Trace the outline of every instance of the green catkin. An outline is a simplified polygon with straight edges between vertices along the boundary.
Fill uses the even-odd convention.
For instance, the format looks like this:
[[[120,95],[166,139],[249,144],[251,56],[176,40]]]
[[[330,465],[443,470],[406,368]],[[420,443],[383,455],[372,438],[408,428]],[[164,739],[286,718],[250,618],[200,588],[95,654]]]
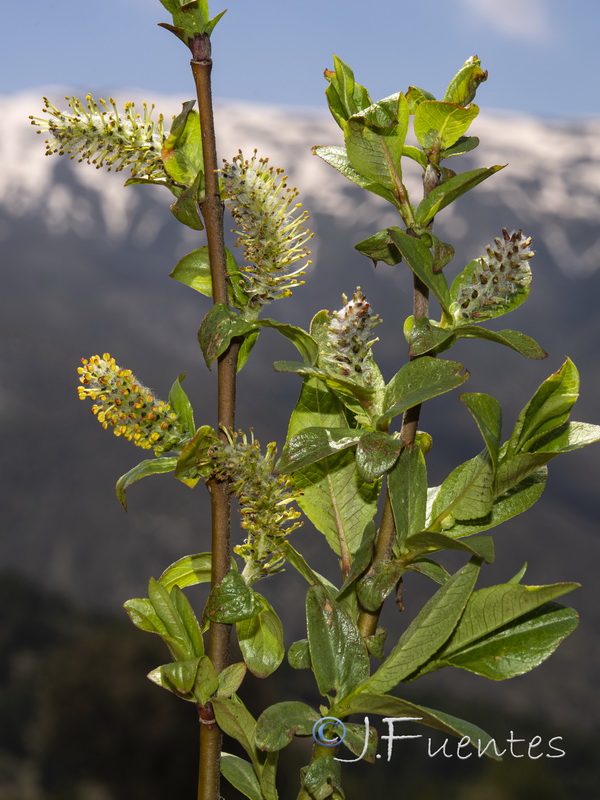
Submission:
[[[261,451],[259,442],[241,432],[233,434],[228,432],[228,442],[214,448],[212,455],[216,477],[228,481],[229,492],[238,500],[242,527],[248,535],[244,543],[235,547],[234,551],[246,561],[243,575],[249,585],[261,578],[281,571],[285,558],[282,547],[286,537],[300,526],[300,511],[289,505],[299,496],[292,491],[290,482],[287,478],[274,472],[276,449],[275,443],[268,444],[264,456]]]
[[[137,113],[133,102],[126,103],[123,112],[119,112],[114,99],[96,101],[88,94],[84,103],[76,97],[67,97],[72,114],[61,111],[45,98],[43,112],[49,115],[44,119],[31,117],[32,124],[40,127],[39,133],[46,129],[53,137],[46,140],[46,155],[59,154],[95,165],[97,169],[104,167],[118,171],[129,169],[132,177],[166,181],[168,177],[164,169],[161,153],[165,140],[163,115],[154,121],[151,117],[154,106],[143,102],[143,114]]]
[[[495,238],[493,245],[487,245],[486,254],[470,264],[452,287],[453,300],[450,309],[456,323],[461,324],[481,321],[496,316],[517,306],[527,297],[532,278],[529,260],[535,255],[530,249],[531,237],[523,237],[521,229],[510,234],[503,228],[501,238]]]
[[[371,308],[360,288],[358,286],[350,302],[344,293],[341,298],[345,304],[342,309],[333,312],[331,322],[328,329],[328,350],[325,356],[326,361],[335,368],[336,372],[343,376],[353,376],[368,386],[371,382],[370,369],[367,357],[372,345],[377,339],[371,339],[373,330],[381,321],[380,316],[371,314]]]
[[[229,162],[225,161],[221,173],[224,187],[230,210],[237,226],[237,246],[243,246],[246,265],[241,267],[244,289],[250,298],[245,314],[256,317],[263,306],[278,298],[290,297],[292,289],[303,284],[299,278],[303,275],[310,261],[299,267],[295,266],[310,255],[305,245],[313,234],[303,227],[308,218],[308,213],[300,211],[301,204],[294,202],[298,194],[296,189],[287,186],[283,170],[269,167],[267,158],[257,159],[256,150],[250,160],[244,159],[241,151]]]

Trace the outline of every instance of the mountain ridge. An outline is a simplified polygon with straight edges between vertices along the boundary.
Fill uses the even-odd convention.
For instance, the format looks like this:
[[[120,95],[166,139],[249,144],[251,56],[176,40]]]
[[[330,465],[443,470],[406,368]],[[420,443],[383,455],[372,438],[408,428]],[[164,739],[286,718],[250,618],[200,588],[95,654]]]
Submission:
[[[539,228],[553,262],[568,274],[590,274],[600,267],[600,234],[595,236],[590,228],[600,216],[600,118],[588,118],[577,121],[550,121],[507,112],[483,112],[474,122],[469,132],[480,137],[483,143],[468,156],[468,168],[508,163],[508,167],[478,187],[480,203],[501,202],[526,222]],[[238,102],[216,103],[216,117],[219,151],[229,159],[240,149],[248,155],[255,148],[275,166],[282,166],[298,186],[303,204],[312,214],[328,214],[350,225],[359,215],[362,221],[382,228],[395,223],[398,217],[378,197],[363,195],[359,203],[352,185],[311,154],[313,144],[342,144],[341,132],[325,110],[257,105]],[[0,206],[12,216],[38,212],[45,202],[45,223],[51,230],[88,232],[97,223],[87,206],[55,180],[60,157],[47,158],[43,155],[42,136],[33,136],[28,117],[41,107],[41,90],[0,97],[0,162],[5,173],[0,188]],[[127,174],[110,174],[82,165],[73,173],[75,184],[95,194],[100,202],[103,224],[107,234],[119,240],[131,230],[131,218],[141,204],[151,208],[130,234],[142,243],[150,244],[160,222],[154,204],[163,205],[170,195],[143,187],[120,191]],[[460,201],[438,216],[437,224],[457,240],[467,237],[468,218]],[[179,98],[159,96],[153,99],[158,112],[164,110],[166,120],[178,111]],[[408,171],[406,181],[412,196],[418,197],[419,183],[416,173]],[[47,94],[61,108],[61,95],[55,87]],[[489,234],[480,238],[483,245],[489,238]]]

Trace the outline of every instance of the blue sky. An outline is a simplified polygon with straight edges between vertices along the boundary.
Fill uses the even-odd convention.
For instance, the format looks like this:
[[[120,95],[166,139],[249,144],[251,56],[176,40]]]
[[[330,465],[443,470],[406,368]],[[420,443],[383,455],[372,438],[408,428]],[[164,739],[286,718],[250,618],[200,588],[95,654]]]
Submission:
[[[216,98],[305,106],[323,106],[323,69],[331,66],[333,51],[353,67],[358,80],[367,86],[375,99],[416,84],[439,95],[467,56],[478,54],[491,75],[477,96],[481,107],[520,110],[550,117],[572,117],[600,113],[599,68],[600,1],[594,0],[396,0],[303,0],[299,2],[272,0],[210,0],[211,14],[229,8],[213,35],[214,91]],[[57,85],[72,87],[74,91],[107,94],[128,88],[193,96],[186,47],[155,23],[168,20],[168,14],[158,0],[31,0],[4,8],[0,53],[0,93],[8,94],[30,88]]]

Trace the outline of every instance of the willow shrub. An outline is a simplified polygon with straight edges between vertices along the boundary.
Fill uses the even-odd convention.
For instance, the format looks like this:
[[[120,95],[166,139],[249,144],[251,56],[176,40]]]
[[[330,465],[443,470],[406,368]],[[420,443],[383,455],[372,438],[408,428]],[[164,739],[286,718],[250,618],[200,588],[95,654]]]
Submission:
[[[47,150],[131,174],[126,183],[164,186],[175,196],[170,210],[181,223],[207,236],[207,242],[178,261],[170,276],[213,300],[198,333],[206,367],[218,362],[218,424],[198,426],[179,376],[164,402],[106,353],[81,360],[79,392],[103,427],[153,453],[117,481],[117,495],[124,506],[130,484],[147,476],[168,472],[190,487],[205,483],[211,492],[213,551],[184,556],[148,585],[148,597],[128,600],[126,609],[135,626],[162,637],[170,658],[149,674],[150,680],[197,707],[201,723],[199,798],[219,798],[219,772],[250,800],[275,800],[278,753],[296,737],[314,737],[313,756],[299,777],[299,798],[344,798],[340,768],[344,759],[376,760],[378,741],[368,715],[414,719],[496,755],[489,736],[470,722],[400,699],[399,686],[440,668],[457,667],[499,681],[537,668],[577,625],[576,611],[554,602],[578,584],[523,585],[523,570],[504,584],[476,589],[480,568],[494,559],[493,529],[536,503],[545,488],[548,461],[600,439],[600,427],[570,420],[579,387],[578,370],[568,358],[529,399],[503,439],[501,404],[488,394],[463,391],[459,395],[481,436],[480,453],[454,468],[440,486],[427,486],[431,437],[418,429],[420,405],[445,393],[453,404],[470,373],[446,354],[459,339],[482,339],[514,350],[516,358],[542,359],[547,355],[534,340],[517,330],[493,330],[485,326],[527,300],[531,284],[531,239],[519,231],[503,231],[450,281],[446,272],[455,250],[432,231],[435,215],[502,169],[498,165],[456,173],[447,163],[480,144],[468,131],[479,110],[472,100],[487,75],[476,56],[465,61],[440,100],[415,86],[375,102],[341,58],[326,73],[328,106],[340,129],[339,142],[313,151],[346,179],[387,201],[398,212],[398,225],[381,230],[355,246],[369,259],[413,272],[414,310],[405,322],[408,358],[389,379],[382,375],[373,352],[379,318],[359,288],[338,310],[317,312],[307,331],[263,314],[266,306],[293,295],[309,262],[307,220],[283,174],[260,156],[236,154],[217,173],[210,94],[211,33],[221,14],[210,20],[206,1],[160,0],[173,17],[166,26],[190,48],[200,113],[188,101],[166,133],[162,116],[153,121],[151,107],[72,98],[66,112],[45,101],[46,119],[33,121],[48,132]],[[279,460],[274,443],[265,447],[234,427],[235,373],[245,365],[263,328],[278,330],[298,351],[298,361],[276,362],[275,370],[298,375],[300,391]],[[254,719],[243,702],[245,673],[267,679],[285,658],[283,625],[276,610],[255,586],[284,568],[297,570],[306,582],[306,637],[291,644],[286,655],[293,669],[313,671],[315,703],[282,700]],[[399,597],[405,572],[417,572],[432,585],[431,596],[397,641],[388,642],[379,618],[385,601]],[[322,535],[339,561],[339,580],[334,584],[310,567],[299,549],[310,535]],[[223,205],[233,216],[243,257],[238,260],[223,244]],[[408,161],[422,168],[424,192],[420,199],[410,198],[402,174]],[[229,550],[229,496],[236,497],[245,539]],[[183,590],[201,582],[212,582],[206,606],[197,617]],[[464,554],[465,565],[450,575],[437,558],[446,549]],[[238,741],[248,757],[221,753],[221,732]],[[233,627],[244,660],[228,664],[228,638]],[[290,535],[304,521],[310,529],[292,543]],[[405,144],[411,125],[417,145]]]

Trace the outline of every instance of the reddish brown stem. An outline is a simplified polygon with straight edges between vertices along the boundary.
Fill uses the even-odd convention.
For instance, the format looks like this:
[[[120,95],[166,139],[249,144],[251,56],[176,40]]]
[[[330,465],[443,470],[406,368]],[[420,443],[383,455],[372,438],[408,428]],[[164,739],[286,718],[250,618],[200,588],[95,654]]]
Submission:
[[[226,261],[224,238],[224,208],[219,189],[217,155],[211,87],[211,75],[212,65],[210,37],[201,33],[190,44],[193,58],[191,64],[196,86],[202,137],[205,184],[205,194],[201,209],[206,230],[213,291],[213,303],[228,304]],[[212,558],[211,587],[218,585],[229,571],[230,559],[230,504],[227,484],[212,478],[208,483],[211,500],[212,528]],[[219,800],[221,732],[216,724],[210,724],[214,719],[211,706],[198,709],[201,723],[198,800]],[[218,361],[218,431],[223,438],[221,427],[232,430],[235,425],[236,370],[239,344],[233,343]],[[208,653],[218,674],[228,665],[230,626],[222,623],[211,623],[209,634]]]

